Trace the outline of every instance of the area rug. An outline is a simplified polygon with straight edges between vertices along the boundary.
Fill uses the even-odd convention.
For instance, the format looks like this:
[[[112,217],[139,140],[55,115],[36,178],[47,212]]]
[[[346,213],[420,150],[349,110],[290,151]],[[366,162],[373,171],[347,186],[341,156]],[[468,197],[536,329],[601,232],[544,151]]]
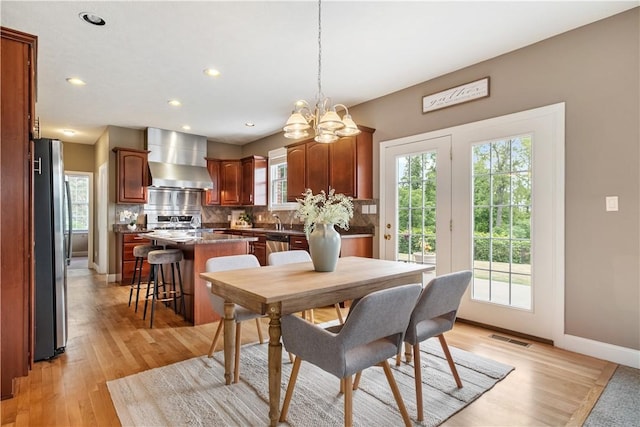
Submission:
[[[594,407],[583,425],[584,427],[619,426],[640,426],[640,370],[633,368],[619,365],[614,374],[608,383]]]
[[[241,381],[228,387],[224,385],[224,369],[222,352],[217,352],[212,359],[203,356],[107,382],[108,388],[122,426],[255,426],[268,425],[268,388],[267,345],[243,345],[241,355]],[[416,419],[416,403],[412,365],[403,364],[398,368],[392,363],[395,377],[414,425],[437,426],[483,394],[512,371],[513,367],[452,347],[451,351],[464,386],[461,390],[457,388],[437,340],[432,339],[421,344],[425,422],[419,423]],[[308,363],[302,362],[287,421],[291,426],[343,426],[343,402],[338,379]],[[402,425],[402,420],[382,369],[373,367],[363,372],[359,390],[353,394],[354,426],[381,426]],[[286,352],[283,351],[281,399],[283,399],[292,367]]]

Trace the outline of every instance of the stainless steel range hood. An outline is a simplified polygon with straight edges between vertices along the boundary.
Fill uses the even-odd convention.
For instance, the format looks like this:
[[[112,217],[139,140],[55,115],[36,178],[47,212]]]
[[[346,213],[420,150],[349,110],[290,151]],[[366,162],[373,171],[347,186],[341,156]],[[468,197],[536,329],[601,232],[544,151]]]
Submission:
[[[148,162],[151,175],[151,186],[160,187],[197,189],[213,189],[213,184],[206,167],[207,143],[206,137],[153,128],[147,128],[146,137],[146,146],[149,151]]]

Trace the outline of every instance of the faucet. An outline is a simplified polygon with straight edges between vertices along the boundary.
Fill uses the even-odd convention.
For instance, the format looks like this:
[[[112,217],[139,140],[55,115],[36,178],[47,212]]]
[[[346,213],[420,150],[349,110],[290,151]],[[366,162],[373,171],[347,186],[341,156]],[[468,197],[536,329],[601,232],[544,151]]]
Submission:
[[[283,228],[282,223],[278,215],[277,214],[273,214],[274,220],[275,218],[276,224],[275,229],[278,230],[282,230]]]

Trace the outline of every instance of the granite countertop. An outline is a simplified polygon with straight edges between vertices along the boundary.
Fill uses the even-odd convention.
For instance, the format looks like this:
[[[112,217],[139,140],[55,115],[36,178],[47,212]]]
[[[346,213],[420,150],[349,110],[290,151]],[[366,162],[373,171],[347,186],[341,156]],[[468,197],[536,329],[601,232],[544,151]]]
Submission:
[[[232,235],[228,234],[221,234],[199,230],[197,231],[190,230],[188,231],[171,231],[139,233],[141,235],[147,238],[163,243],[181,244],[190,245],[215,244],[222,244],[230,242],[234,242],[243,241],[248,242],[257,241],[258,237]]]
[[[238,231],[296,236],[306,236],[304,232],[300,229],[284,229],[278,230],[274,228],[264,227],[241,228],[225,227],[223,226],[219,227],[215,226],[209,227],[205,226],[197,231],[203,233],[209,233],[234,231]],[[366,227],[352,227],[348,230],[336,229],[343,238],[370,237],[374,236],[374,232]],[[156,231],[144,228],[139,228],[135,230],[129,230],[125,224],[114,224],[113,228],[115,233],[128,234],[133,234],[150,233]],[[161,230],[166,232],[171,231],[193,232],[193,230],[187,229],[183,230]],[[219,236],[223,236],[226,234],[215,234]],[[236,236],[237,237],[249,237],[247,236]]]

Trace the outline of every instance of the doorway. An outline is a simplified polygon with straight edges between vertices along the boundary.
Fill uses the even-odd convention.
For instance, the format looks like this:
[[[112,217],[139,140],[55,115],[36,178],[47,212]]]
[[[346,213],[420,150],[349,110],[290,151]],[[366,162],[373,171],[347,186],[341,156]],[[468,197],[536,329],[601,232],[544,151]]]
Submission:
[[[415,249],[422,249],[422,254],[436,246],[436,275],[466,269],[473,271],[472,281],[461,303],[458,317],[550,340],[564,333],[564,103],[381,143],[381,174],[381,227],[380,253],[382,258],[416,263]],[[435,223],[429,210],[435,205]],[[436,184],[433,192],[426,191],[431,184]]]

